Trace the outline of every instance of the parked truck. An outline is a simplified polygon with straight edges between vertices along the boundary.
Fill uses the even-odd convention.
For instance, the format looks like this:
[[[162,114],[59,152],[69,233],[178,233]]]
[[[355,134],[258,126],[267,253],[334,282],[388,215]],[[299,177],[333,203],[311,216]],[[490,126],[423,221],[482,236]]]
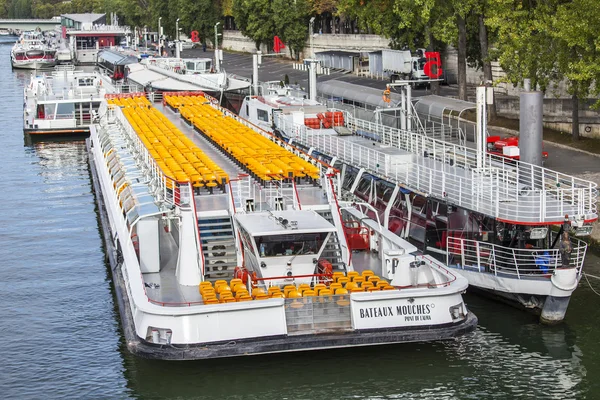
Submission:
[[[384,71],[390,73],[390,79],[392,83],[398,80],[409,80],[414,81],[413,86],[422,85],[426,85],[430,79],[434,79],[440,76],[442,71],[439,53],[435,52],[428,52],[424,49],[418,49],[414,56],[409,50],[394,50],[384,49],[382,52],[382,66]]]

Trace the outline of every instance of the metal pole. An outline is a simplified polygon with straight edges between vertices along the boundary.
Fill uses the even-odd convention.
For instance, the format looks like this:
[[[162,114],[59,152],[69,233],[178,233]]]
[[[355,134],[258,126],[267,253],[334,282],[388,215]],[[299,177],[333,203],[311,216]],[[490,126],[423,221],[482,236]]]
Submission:
[[[407,123],[407,114],[406,99],[406,95],[405,91],[403,87],[401,87],[401,120],[400,118],[401,126],[401,130],[406,131],[407,126],[406,121]]]
[[[217,28],[220,23],[221,22],[217,22],[214,27],[215,33],[215,43],[214,47],[215,59],[215,72],[219,72],[220,68],[220,62],[218,52],[218,28]]]
[[[161,21],[162,17],[159,17],[158,22],[158,48],[159,56],[162,56],[161,39]]]
[[[406,91],[407,93],[406,97],[407,113],[407,129],[408,131],[412,131],[412,109],[411,88],[410,84],[408,84],[404,87],[406,87]]]
[[[179,30],[178,23],[180,19],[181,18],[177,18],[176,21],[176,28],[175,43],[174,43],[176,51],[176,57],[179,58],[180,58],[180,54],[179,37]]]
[[[313,44],[313,27],[315,19],[315,17],[312,17],[309,22],[309,31],[310,45],[311,53],[310,57],[312,58],[316,57],[315,56]]]
[[[253,87],[254,95],[258,97],[258,54],[253,54]]]

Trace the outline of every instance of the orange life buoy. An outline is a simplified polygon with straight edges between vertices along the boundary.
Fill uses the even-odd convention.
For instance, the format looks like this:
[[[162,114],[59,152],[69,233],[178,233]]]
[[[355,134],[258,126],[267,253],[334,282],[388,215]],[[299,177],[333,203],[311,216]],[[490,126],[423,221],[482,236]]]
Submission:
[[[330,280],[331,282],[330,278],[333,274],[333,267],[331,263],[327,260],[325,259],[320,259],[317,264],[317,273],[320,275],[319,278],[320,283],[324,283],[329,286]]]
[[[244,267],[236,266],[234,270],[234,278],[237,279],[241,279],[244,284],[246,285],[248,281],[249,274],[248,270]]]

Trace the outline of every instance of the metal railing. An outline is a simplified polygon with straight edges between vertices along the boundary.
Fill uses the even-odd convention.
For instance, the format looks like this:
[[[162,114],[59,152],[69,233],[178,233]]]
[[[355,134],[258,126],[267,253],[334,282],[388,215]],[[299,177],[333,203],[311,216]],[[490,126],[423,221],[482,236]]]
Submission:
[[[330,330],[351,330],[350,294],[345,295],[320,296],[316,297],[305,297],[293,299],[285,299],[285,314],[288,333],[293,334],[306,334]]]
[[[382,144],[401,149],[413,154],[412,161],[396,161],[394,156],[372,147],[349,141],[335,135],[323,134],[319,130],[292,123],[281,114],[275,116],[275,124],[295,141],[337,157],[343,161],[366,169],[371,172],[417,191],[443,199],[448,202],[511,222],[562,222],[565,214],[587,220],[597,218],[597,184],[592,182],[533,165],[487,154],[483,155],[485,168],[477,168],[478,160],[475,150],[427,137],[420,134],[387,127],[354,118],[346,113],[346,123],[348,128],[354,131],[374,132]]]
[[[155,188],[154,193],[157,201],[176,206],[189,207],[193,197],[193,193],[188,182],[181,182],[165,174],[160,168],[146,147],[132,127],[123,113],[120,107],[108,104],[106,113],[103,114],[102,106],[99,112],[100,117],[104,117],[108,123],[117,121],[127,136],[139,159],[146,167],[149,178]]]
[[[481,241],[451,237],[447,237],[447,265],[464,269],[468,269],[486,273],[514,276],[520,279],[529,276],[536,276],[552,274],[558,268],[562,268],[562,261],[560,252],[558,248],[542,249],[515,249]],[[580,275],[582,270],[588,244],[580,240],[571,238],[572,249],[569,259],[569,265],[575,267]],[[551,239],[555,239],[556,233],[552,232]]]

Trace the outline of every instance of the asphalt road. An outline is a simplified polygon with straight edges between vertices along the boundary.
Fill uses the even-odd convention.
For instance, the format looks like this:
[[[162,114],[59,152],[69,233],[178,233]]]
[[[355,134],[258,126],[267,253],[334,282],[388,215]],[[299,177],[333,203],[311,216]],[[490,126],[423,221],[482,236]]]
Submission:
[[[600,185],[600,160],[598,156],[591,155],[575,150],[560,147],[548,142],[544,142],[544,148],[549,154],[545,167],[564,173],[591,180]],[[259,81],[283,81],[287,73],[290,83],[307,87],[308,72],[293,69],[293,62],[280,57],[268,56],[262,56],[262,64],[259,69]],[[223,65],[227,73],[250,79],[252,75],[252,55],[240,53],[224,53]],[[331,75],[322,75],[317,77],[319,82],[335,79],[355,84],[384,90],[387,81],[366,78],[339,71],[332,71]],[[187,58],[196,57],[202,57],[213,58],[213,52],[208,49],[204,53],[201,48],[183,51],[182,56]],[[440,86],[440,95],[445,96],[457,97],[458,89],[456,85]],[[422,88],[417,88],[412,91],[413,97],[417,97],[432,94],[429,90]],[[474,96],[474,88],[470,88],[470,89]]]

